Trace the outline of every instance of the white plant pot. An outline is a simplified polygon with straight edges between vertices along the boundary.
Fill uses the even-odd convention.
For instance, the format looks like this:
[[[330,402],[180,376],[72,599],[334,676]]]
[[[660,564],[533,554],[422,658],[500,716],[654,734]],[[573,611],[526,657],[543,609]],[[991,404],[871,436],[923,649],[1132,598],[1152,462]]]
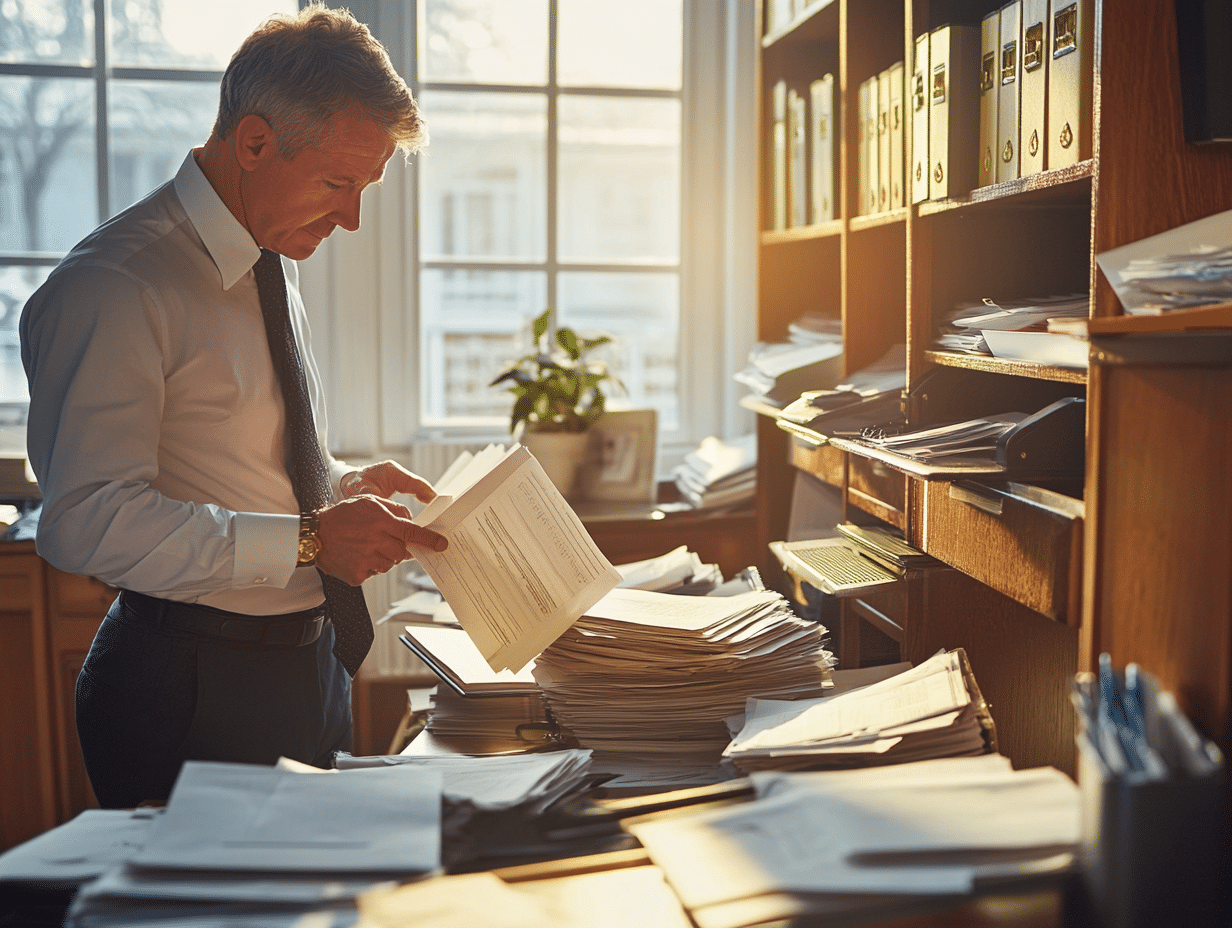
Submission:
[[[589,437],[587,432],[541,432],[524,429],[519,440],[538,461],[549,478],[566,499],[570,499],[577,489],[577,480],[586,458]]]

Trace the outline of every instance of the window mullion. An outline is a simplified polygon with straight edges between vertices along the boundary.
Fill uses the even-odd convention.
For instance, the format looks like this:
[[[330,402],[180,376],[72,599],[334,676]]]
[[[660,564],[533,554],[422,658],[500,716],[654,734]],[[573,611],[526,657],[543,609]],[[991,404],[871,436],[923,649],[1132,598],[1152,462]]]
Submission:
[[[550,306],[559,307],[558,288],[558,265],[557,228],[558,206],[558,93],[557,78],[558,0],[549,0],[548,17],[547,135],[546,146],[547,184],[546,248],[547,298]]]
[[[110,202],[110,176],[108,98],[108,80],[107,17],[109,0],[94,0],[95,36],[95,66],[94,70],[95,94],[96,162],[98,221],[102,222],[111,215]]]

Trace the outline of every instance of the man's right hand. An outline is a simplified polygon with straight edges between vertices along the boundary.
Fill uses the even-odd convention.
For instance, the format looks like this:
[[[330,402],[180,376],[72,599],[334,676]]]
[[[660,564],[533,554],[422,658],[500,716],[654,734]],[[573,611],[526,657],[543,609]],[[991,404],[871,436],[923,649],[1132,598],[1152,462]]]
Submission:
[[[323,572],[354,586],[371,577],[385,572],[413,555],[409,548],[421,548],[437,552],[445,550],[448,541],[438,532],[413,524],[409,509],[395,502],[368,494],[347,499],[320,511],[318,535],[320,543],[316,564]]]

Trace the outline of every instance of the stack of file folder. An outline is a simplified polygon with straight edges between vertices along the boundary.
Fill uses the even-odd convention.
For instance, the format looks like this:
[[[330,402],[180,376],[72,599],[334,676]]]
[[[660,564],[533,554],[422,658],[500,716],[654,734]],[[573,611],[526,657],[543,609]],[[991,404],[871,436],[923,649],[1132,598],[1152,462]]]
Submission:
[[[673,474],[679,493],[695,507],[711,509],[736,507],[752,500],[755,493],[757,453],[755,434],[751,433],[726,443],[714,436],[706,437],[695,450],[687,454],[682,464],[674,469]]]
[[[897,673],[871,685],[822,698],[791,701],[763,699],[749,699],[743,726],[723,754],[745,773],[763,770],[794,770],[882,765],[945,757],[969,756],[996,751],[995,727],[961,650],[940,653],[917,666]]]
[[[618,588],[603,598],[537,658],[533,671],[557,720],[584,747],[613,754],[688,757],[717,761],[730,737],[724,720],[742,711],[748,696],[759,695],[788,699],[819,694],[834,657],[825,647],[823,626],[797,618],[782,595],[772,591],[751,592],[728,597],[687,597]]]

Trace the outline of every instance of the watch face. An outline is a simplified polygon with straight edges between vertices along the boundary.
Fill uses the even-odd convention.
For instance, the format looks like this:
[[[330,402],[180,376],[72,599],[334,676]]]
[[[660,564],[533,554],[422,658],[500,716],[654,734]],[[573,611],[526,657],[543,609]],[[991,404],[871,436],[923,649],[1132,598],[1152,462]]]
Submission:
[[[298,559],[299,563],[309,563],[314,560],[319,550],[319,544],[316,538],[308,533],[299,537],[299,542]]]

